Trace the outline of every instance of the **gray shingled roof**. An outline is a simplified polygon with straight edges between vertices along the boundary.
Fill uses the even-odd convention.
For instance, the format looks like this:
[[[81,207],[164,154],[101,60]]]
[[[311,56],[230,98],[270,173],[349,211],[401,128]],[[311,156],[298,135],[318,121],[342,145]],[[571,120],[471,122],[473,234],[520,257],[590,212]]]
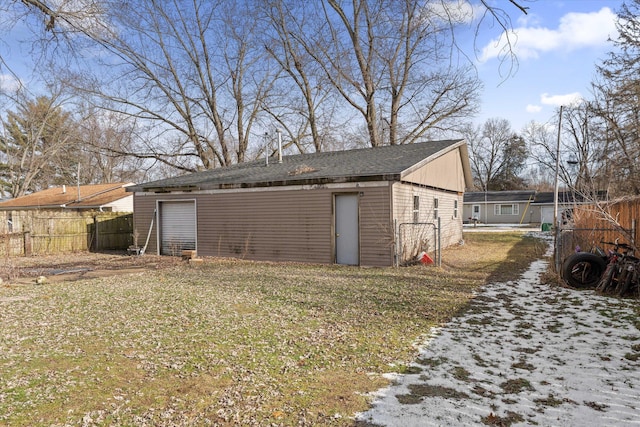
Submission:
[[[598,191],[593,194],[583,194],[579,192],[571,191],[558,191],[558,199],[559,203],[589,203],[594,201],[592,200],[606,200],[608,196],[607,191]],[[538,192],[533,203],[534,204],[554,204],[554,192]]]
[[[514,203],[521,202],[533,201],[536,192],[533,190],[525,190],[523,191],[499,191],[477,192],[466,192],[464,195],[464,203],[495,202],[510,202]]]
[[[555,195],[554,192],[538,192],[534,190],[517,190],[513,191],[499,191],[477,192],[466,192],[464,195],[464,203],[481,203],[485,202],[494,203],[507,203],[530,202],[535,205],[546,204],[553,204]],[[590,198],[597,197],[590,194],[586,199],[585,196],[578,193],[567,191],[559,191],[558,196],[559,203],[581,203],[588,202]],[[598,200],[606,200],[607,192],[598,192],[597,196]]]
[[[281,164],[274,158],[270,158],[268,166],[264,159],[189,174],[177,177],[150,182],[130,187],[127,191],[147,191],[196,190],[223,188],[239,188],[343,182],[382,180],[400,180],[404,174],[445,153],[464,144],[464,140],[442,140],[403,145],[388,146],[340,151],[284,156]]]

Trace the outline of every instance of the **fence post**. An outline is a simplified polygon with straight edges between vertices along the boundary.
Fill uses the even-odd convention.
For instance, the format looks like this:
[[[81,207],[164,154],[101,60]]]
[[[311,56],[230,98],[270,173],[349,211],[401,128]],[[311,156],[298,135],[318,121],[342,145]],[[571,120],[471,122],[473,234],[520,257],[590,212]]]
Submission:
[[[553,228],[554,237],[553,248],[553,255],[554,265],[553,263],[554,272],[559,274],[561,267],[561,252],[560,247],[562,246],[560,226],[559,228],[557,223]]]
[[[30,256],[32,252],[32,243],[31,238],[30,231],[24,231],[23,236],[23,241],[24,255],[26,256]]]
[[[93,218],[94,228],[94,232],[95,238],[93,251],[98,251],[102,248],[100,248],[99,229],[98,225],[99,223],[97,216],[98,215],[94,215]],[[90,252],[92,249],[90,246],[89,248]]]
[[[437,256],[437,266],[439,267],[441,266],[442,258],[442,248],[441,227],[441,220],[440,216],[438,216],[437,221],[437,225],[438,229],[437,234],[437,249],[438,247]]]
[[[393,232],[394,233],[393,240],[393,245],[394,267],[399,267],[399,252],[398,254],[399,246],[399,239],[400,235],[399,232],[397,219],[394,219]]]

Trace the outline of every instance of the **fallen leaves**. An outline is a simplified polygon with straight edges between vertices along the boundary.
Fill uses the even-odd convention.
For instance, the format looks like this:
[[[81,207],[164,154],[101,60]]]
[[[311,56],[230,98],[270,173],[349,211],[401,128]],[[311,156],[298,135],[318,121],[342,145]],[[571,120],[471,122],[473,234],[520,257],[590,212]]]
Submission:
[[[126,275],[115,275],[89,280],[0,287],[0,424],[177,426],[184,425],[350,425],[354,413],[368,407],[366,393],[387,383],[380,375],[406,365],[416,355],[415,340],[435,325],[448,319],[463,306],[488,273],[481,274],[472,266],[453,270],[418,267],[398,269],[361,269],[351,267],[264,263],[209,259],[196,269],[183,264]],[[464,250],[477,252],[473,244],[466,244]]]

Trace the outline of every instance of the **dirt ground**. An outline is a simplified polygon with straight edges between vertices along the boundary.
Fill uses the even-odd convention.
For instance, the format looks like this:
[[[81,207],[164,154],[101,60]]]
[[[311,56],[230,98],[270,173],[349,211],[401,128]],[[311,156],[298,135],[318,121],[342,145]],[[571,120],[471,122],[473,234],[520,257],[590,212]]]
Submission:
[[[110,276],[159,269],[169,268],[185,262],[179,257],[175,257],[151,255],[128,255],[122,252],[102,253],[79,252],[59,255],[39,255],[27,257],[7,257],[0,260],[0,277],[4,283],[27,283],[35,281],[39,276],[44,276],[48,282]]]

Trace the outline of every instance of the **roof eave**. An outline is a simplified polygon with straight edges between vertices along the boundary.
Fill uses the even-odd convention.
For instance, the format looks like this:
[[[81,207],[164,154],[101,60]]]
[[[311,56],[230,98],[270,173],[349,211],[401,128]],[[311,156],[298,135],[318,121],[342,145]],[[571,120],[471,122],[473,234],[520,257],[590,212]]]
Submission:
[[[199,185],[187,186],[176,186],[148,187],[140,186],[131,190],[137,192],[151,192],[155,193],[184,192],[211,190],[241,189],[254,188],[296,186],[304,185],[308,186],[313,185],[317,185],[336,184],[358,182],[385,181],[399,181],[401,178],[400,174],[377,174],[375,175],[366,175],[335,177],[326,177],[304,178],[251,182],[203,183]]]
[[[513,200],[479,200],[463,201],[463,203],[468,204],[485,204],[483,203],[492,204],[505,204],[524,203],[537,204],[533,202],[533,201],[525,199],[517,199]]]
[[[474,183],[473,182],[473,178],[468,151],[468,147],[465,140],[463,140],[459,146],[461,153],[461,157],[463,169],[465,185],[466,189],[473,188]]]
[[[27,210],[50,209],[64,209],[66,205],[53,204],[55,205],[48,205],[26,206],[4,206],[0,207],[0,211],[6,211]]]

